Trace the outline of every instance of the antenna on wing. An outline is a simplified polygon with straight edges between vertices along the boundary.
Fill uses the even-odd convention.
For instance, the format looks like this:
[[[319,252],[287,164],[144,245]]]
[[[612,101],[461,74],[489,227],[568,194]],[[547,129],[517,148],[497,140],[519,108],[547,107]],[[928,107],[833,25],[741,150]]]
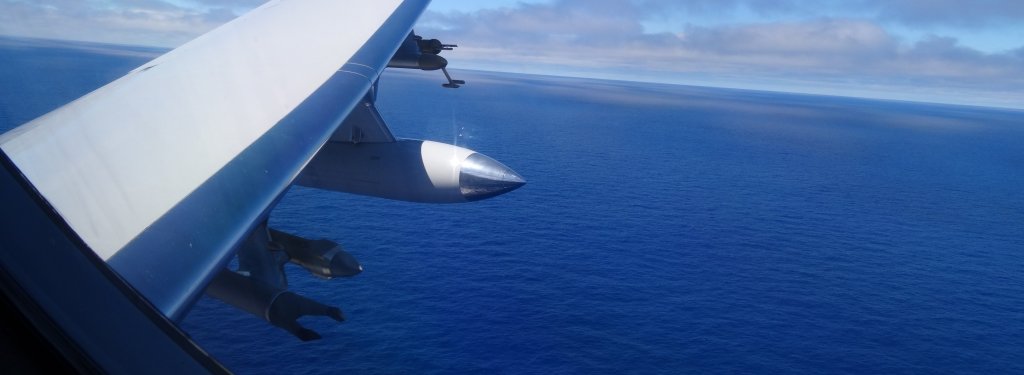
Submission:
[[[428,70],[441,70],[448,82],[441,85],[447,88],[457,88],[466,83],[464,80],[453,79],[446,68],[449,61],[438,55],[443,51],[449,51],[459,46],[455,44],[445,44],[437,39],[425,39],[411,31],[408,36],[388,63],[388,67],[398,68]]]

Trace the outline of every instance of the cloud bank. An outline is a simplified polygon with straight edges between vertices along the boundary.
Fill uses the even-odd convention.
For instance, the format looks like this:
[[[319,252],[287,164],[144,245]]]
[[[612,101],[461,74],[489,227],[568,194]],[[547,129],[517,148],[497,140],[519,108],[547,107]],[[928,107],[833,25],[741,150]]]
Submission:
[[[0,0],[0,35],[75,40],[164,47],[175,47],[236,17],[245,11],[261,4],[265,0],[212,0],[177,2],[152,0]]]
[[[562,74],[746,87],[978,104],[1024,107],[1024,48],[990,54],[962,44],[956,37],[933,34],[913,41],[890,30],[895,25],[902,27],[925,25],[947,29],[1019,27],[1012,22],[1024,18],[1024,2],[994,1],[961,2],[945,1],[880,1],[866,0],[814,2],[782,0],[725,0],[661,1],[562,0],[541,4],[529,4],[470,12],[429,13],[421,20],[420,33],[463,45],[451,58],[456,67],[460,60],[475,68],[535,72],[554,71]],[[651,32],[644,24],[652,22],[676,22],[671,31]],[[701,25],[702,17],[712,15],[720,20],[712,25]],[[755,21],[729,21],[732,14]]]
[[[420,34],[459,44],[461,48],[448,55],[453,67],[664,82],[1006,106],[1024,108],[1024,23],[1024,2],[1013,0],[823,0],[812,2],[800,0],[536,0],[489,7],[486,2],[433,1],[445,9],[473,6],[463,11],[427,12],[416,29]],[[262,0],[0,0],[0,34],[169,47],[176,46],[265,2]],[[1002,40],[1020,44],[996,50],[971,45],[970,35],[1003,36]]]

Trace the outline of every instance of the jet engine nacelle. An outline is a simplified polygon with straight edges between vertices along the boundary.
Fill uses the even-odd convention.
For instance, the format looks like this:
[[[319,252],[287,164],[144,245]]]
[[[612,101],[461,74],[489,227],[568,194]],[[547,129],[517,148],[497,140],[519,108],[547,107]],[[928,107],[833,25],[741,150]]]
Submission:
[[[409,140],[400,140],[395,142],[377,143],[328,142],[294,182],[304,186],[405,201],[435,203],[456,203],[480,200],[499,195],[525,185],[525,180],[510,168],[484,155],[461,147],[431,141]]]
[[[325,279],[331,279],[337,277],[350,277],[361,273],[363,268],[355,258],[343,249],[341,245],[328,240],[310,240],[270,228],[269,235],[274,244],[281,247],[287,254],[290,261],[303,267],[316,276]]]

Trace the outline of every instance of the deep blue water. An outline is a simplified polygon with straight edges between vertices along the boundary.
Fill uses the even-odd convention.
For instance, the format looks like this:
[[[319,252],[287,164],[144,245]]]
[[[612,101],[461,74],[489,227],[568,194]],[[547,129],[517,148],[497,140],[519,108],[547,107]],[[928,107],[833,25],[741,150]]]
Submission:
[[[303,236],[337,240],[362,261],[366,272],[352,279],[322,281],[291,265],[288,270],[293,291],[343,308],[349,320],[341,325],[318,317],[301,320],[325,338],[308,344],[213,299],[202,299],[181,326],[202,346],[238,373],[794,373],[1024,373],[1024,112],[1019,111],[693,87],[459,71],[469,84],[457,90],[441,89],[439,72],[387,72],[382,79],[379,107],[395,135],[455,143],[485,153],[519,171],[530,184],[507,195],[472,204],[427,206],[294,187],[273,213],[271,225]],[[0,42],[0,130],[9,129],[89,91],[143,63],[153,50]]]

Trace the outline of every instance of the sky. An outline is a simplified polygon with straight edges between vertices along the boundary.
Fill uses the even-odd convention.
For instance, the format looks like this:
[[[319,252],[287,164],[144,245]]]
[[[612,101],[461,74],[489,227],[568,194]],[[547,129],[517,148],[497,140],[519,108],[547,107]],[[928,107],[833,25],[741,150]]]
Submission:
[[[1020,108],[1024,108],[1024,0],[520,0],[434,0],[416,27],[418,34],[461,46],[447,55],[452,68],[471,69],[837,95]],[[0,35],[7,35],[169,47],[177,46],[263,3],[259,0],[0,0]]]

